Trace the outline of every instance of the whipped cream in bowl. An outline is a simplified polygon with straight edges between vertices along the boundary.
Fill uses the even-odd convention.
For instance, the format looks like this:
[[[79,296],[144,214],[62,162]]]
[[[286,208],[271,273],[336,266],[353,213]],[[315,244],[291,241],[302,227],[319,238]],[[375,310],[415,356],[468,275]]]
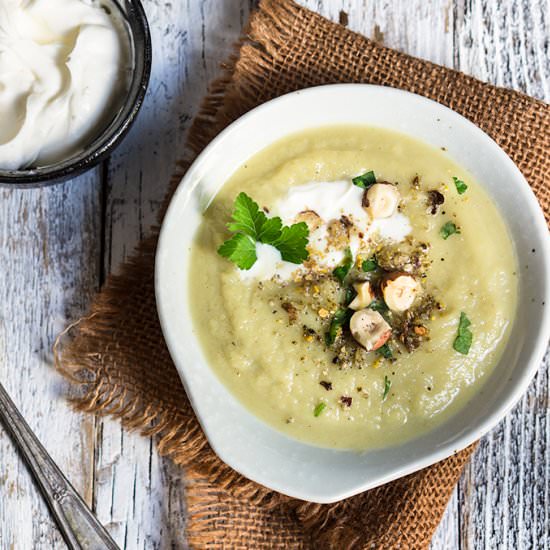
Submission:
[[[0,118],[3,122],[0,131],[0,183],[21,186],[47,184],[74,176],[93,166],[113,150],[131,126],[143,101],[149,77],[151,64],[151,43],[145,14],[139,1],[119,3],[113,0],[4,0],[0,4]]]

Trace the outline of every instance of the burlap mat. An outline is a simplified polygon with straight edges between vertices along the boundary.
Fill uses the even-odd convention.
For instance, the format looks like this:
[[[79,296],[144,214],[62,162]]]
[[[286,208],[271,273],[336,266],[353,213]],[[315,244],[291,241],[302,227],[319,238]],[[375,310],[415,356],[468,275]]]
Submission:
[[[157,229],[152,237],[141,243],[133,257],[123,266],[120,276],[111,276],[92,306],[90,316],[75,328],[75,337],[63,351],[59,368],[80,385],[81,393],[76,402],[79,409],[119,417],[126,427],[140,430],[144,435],[156,434],[160,451],[185,467],[189,517],[187,538],[193,548],[308,548],[425,548],[430,540],[472,448],[420,472],[334,505],[316,505],[283,497],[245,479],[220,462],[209,447],[193,413],[164,344],[155,309],[153,268]],[[195,155],[228,123],[251,108],[274,97],[296,89],[333,82],[367,82],[397,87],[430,97],[466,116],[494,138],[509,154],[532,185],[548,215],[549,189],[543,180],[549,169],[549,106],[521,94],[487,85],[460,73],[382,47],[287,0],[264,0],[252,18],[234,59],[227,64],[225,76],[214,84],[189,135],[189,150]],[[186,167],[184,162],[172,182],[167,202]]]

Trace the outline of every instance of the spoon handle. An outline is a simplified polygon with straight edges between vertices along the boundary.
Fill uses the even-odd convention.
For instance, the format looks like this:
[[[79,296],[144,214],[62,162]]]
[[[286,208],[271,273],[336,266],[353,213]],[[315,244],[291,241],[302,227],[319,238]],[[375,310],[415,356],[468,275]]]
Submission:
[[[103,526],[98,521],[84,501],[72,486],[38,440],[0,383],[0,420],[11,437],[31,471],[56,522],[70,550],[119,550],[117,546]]]

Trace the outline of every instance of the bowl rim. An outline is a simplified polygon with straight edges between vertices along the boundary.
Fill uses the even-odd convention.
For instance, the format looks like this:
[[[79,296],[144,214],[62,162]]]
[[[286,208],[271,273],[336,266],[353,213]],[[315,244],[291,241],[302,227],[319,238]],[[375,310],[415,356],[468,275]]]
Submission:
[[[144,102],[151,74],[152,64],[152,44],[149,24],[141,0],[112,0],[120,8],[121,1],[126,6],[128,11],[125,15],[131,39],[131,48],[135,58],[142,58],[141,68],[138,72],[133,68],[132,77],[125,100],[117,114],[101,131],[88,146],[75,156],[44,167],[32,168],[21,170],[0,170],[0,188],[33,188],[50,186],[78,176],[94,167],[111,154],[127,134],[132,126]],[[117,117],[124,111],[129,106],[127,114],[117,121]]]
[[[294,91],[266,102],[242,115],[216,136],[196,158],[180,182],[171,200],[162,224],[156,253],[155,272],[155,289],[158,314],[165,341],[199,422],[212,448],[222,461],[247,478],[291,497],[322,503],[332,503],[425,468],[464,449],[489,432],[517,403],[527,389],[544,357],[550,333],[550,308],[544,308],[543,321],[540,326],[535,346],[530,349],[528,362],[523,367],[513,392],[474,426],[469,426],[450,444],[446,443],[412,460],[405,466],[397,468],[374,480],[367,479],[358,481],[355,488],[320,496],[308,494],[288,485],[275,485],[256,475],[251,475],[247,464],[236,462],[216,441],[197,406],[194,395],[185,375],[185,360],[179,356],[175,344],[177,335],[172,332],[170,314],[167,302],[168,297],[163,288],[165,277],[163,270],[165,250],[173,217],[184,195],[190,195],[194,192],[187,190],[192,179],[197,177],[196,171],[231,133],[265,110],[274,108],[298,95],[307,96],[343,88],[366,88],[380,90],[385,94],[393,94],[397,100],[403,95],[412,97],[419,102],[436,106],[480,136],[493,148],[507,168],[515,173],[523,195],[533,216],[533,226],[529,228],[542,244],[541,254],[545,272],[550,274],[550,243],[546,221],[533,191],[515,164],[495,141],[476,125],[452,109],[423,96],[395,88],[366,84],[330,84]],[[548,283],[545,288],[546,294],[541,298],[549,300]],[[191,335],[197,346],[201,346],[196,335]],[[216,381],[229,392],[221,380],[215,375]],[[243,406],[244,414],[255,416]],[[206,368],[213,372],[212,368],[206,361]],[[266,424],[275,434],[277,429]],[[296,440],[292,440],[299,444],[304,444]]]

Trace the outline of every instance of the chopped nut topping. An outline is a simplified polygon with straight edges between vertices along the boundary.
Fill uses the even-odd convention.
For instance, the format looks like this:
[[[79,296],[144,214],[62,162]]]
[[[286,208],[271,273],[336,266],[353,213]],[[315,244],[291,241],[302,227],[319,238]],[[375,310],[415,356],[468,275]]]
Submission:
[[[314,330],[310,328],[305,325],[303,325],[302,329],[303,337],[306,341],[311,342],[314,340],[317,335],[317,334]]]
[[[321,218],[315,211],[311,210],[307,210],[299,213],[296,217],[296,223],[302,222],[306,223],[311,234],[313,232],[321,226],[323,220]]]
[[[340,399],[341,404],[347,407],[351,407],[352,403],[352,397],[348,396],[341,396]]]
[[[436,190],[431,190],[427,192],[427,200],[428,212],[433,215],[437,214],[439,207],[444,203],[445,199],[443,194]]]
[[[366,192],[363,197],[363,207],[365,202],[367,202],[366,208],[370,216],[374,219],[387,218],[393,215],[397,209],[400,199],[400,193],[394,185],[387,183],[378,183],[371,186]]]
[[[423,325],[423,321],[429,320],[432,315],[433,310],[438,307],[438,302],[430,295],[425,295],[419,304],[404,313],[400,316],[396,316],[392,323],[398,338],[409,352],[411,352],[418,348],[423,341],[429,338],[429,330]],[[416,329],[420,327],[426,330],[423,334],[419,334]]]
[[[421,276],[427,272],[430,264],[428,256],[429,246],[424,243],[420,243],[412,239],[395,245],[387,246],[376,252],[376,258],[379,266],[386,271],[390,272],[397,271],[402,271]]]
[[[350,330],[354,339],[368,351],[372,351],[381,347],[391,336],[391,327],[378,312],[368,309],[364,309],[354,313],[350,320]]]
[[[290,324],[294,323],[297,319],[298,313],[297,309],[294,305],[289,302],[285,302],[280,306],[288,313]]]
[[[318,314],[320,318],[325,319],[329,317],[330,313],[329,311],[324,308],[320,308],[318,311]]]
[[[410,308],[415,300],[420,291],[420,285],[413,276],[406,273],[395,272],[389,275],[385,278],[381,285],[381,289],[383,294],[385,303],[393,311],[401,312]]]
[[[348,308],[355,310],[359,310],[364,308],[368,306],[375,298],[374,292],[373,292],[369,281],[362,281],[364,282],[357,283],[353,285],[357,295],[349,305]]]
[[[340,221],[345,227],[350,228],[353,226],[353,222],[350,220],[348,216],[344,215],[343,214],[340,218]]]
[[[337,249],[342,249],[348,246],[349,240],[349,228],[340,220],[332,220],[327,227],[328,236],[327,237],[327,241],[330,248]]]

